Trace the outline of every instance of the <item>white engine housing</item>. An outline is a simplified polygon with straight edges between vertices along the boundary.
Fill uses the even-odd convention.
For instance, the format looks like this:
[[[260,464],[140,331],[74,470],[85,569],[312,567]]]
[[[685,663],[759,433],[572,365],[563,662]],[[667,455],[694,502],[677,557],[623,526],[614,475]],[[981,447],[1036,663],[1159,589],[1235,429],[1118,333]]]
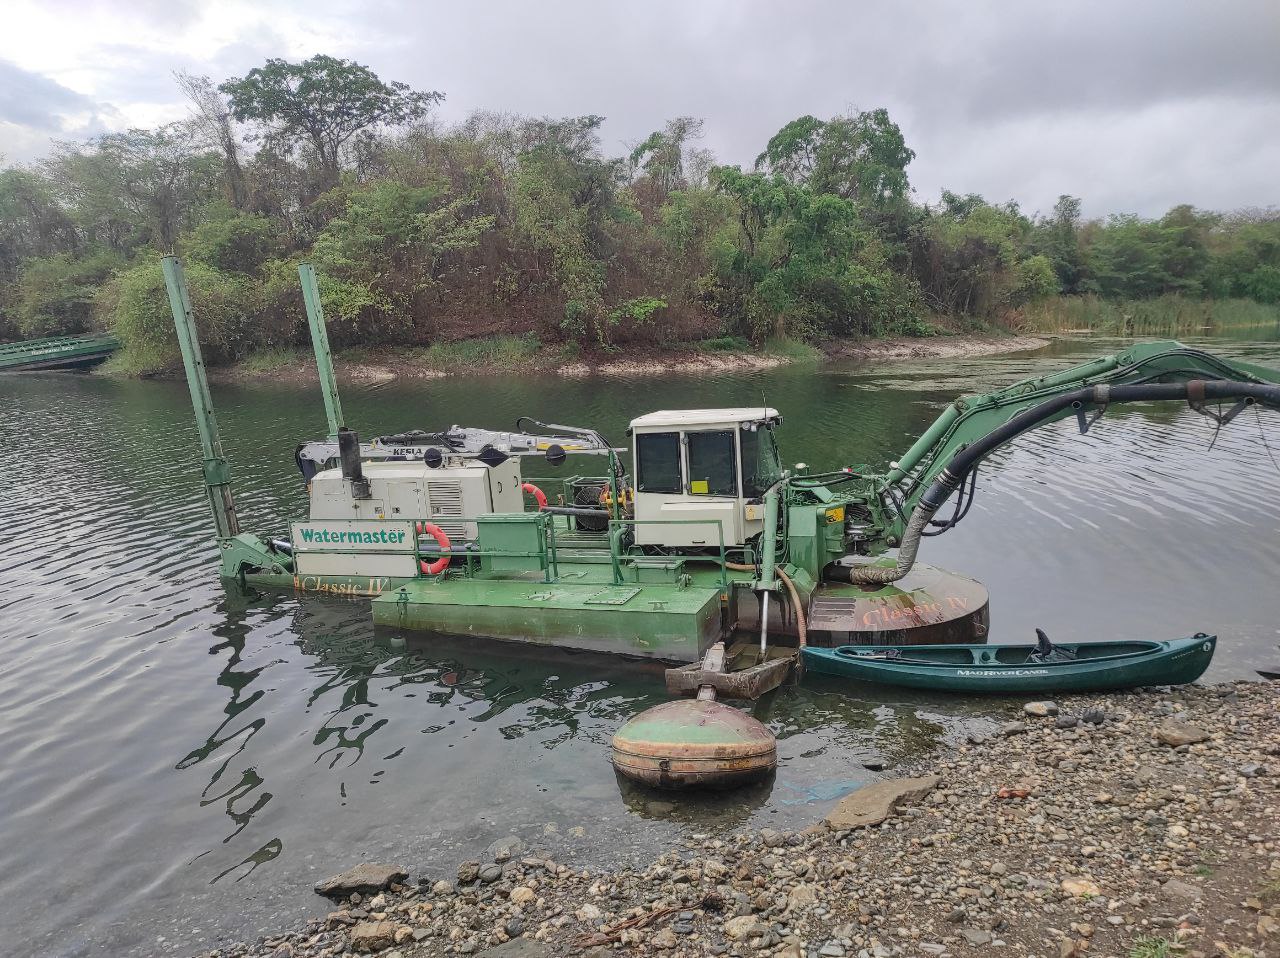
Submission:
[[[310,520],[360,519],[386,521],[409,520],[434,522],[452,539],[475,539],[476,523],[462,521],[493,512],[524,512],[519,457],[514,457],[495,467],[489,467],[475,460],[458,460],[433,469],[422,462],[406,461],[364,462],[363,470],[370,492],[369,498],[354,498],[350,482],[344,479],[339,467],[317,472],[310,482]]]

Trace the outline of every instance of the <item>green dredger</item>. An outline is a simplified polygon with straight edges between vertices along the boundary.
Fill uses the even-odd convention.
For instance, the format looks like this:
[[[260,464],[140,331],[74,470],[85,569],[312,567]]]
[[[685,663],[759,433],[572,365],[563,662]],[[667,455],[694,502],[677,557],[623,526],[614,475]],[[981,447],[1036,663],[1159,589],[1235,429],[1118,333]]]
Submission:
[[[1067,370],[955,401],[886,473],[855,466],[820,473],[782,467],[774,437],[783,417],[771,407],[658,411],[631,420],[627,448],[616,448],[593,429],[520,421],[512,433],[461,427],[360,440],[343,419],[314,269],[299,268],[329,428],[328,439],[298,446],[297,458],[310,498],[309,519],[292,523],[287,538],[264,538],[240,531],[181,265],[169,256],[163,265],[203,447],[205,480],[217,527],[224,579],[260,586],[371,597],[372,618],[380,625],[613,653],[697,665],[667,673],[674,692],[751,696],[778,685],[794,660],[795,645],[985,642],[988,596],[979,582],[915,562],[921,542],[963,520],[973,499],[977,469],[989,453],[1036,426],[1074,416],[1084,432],[1113,404],[1177,400],[1224,425],[1252,404],[1280,408],[1280,372],[1167,342],[1145,343]],[[527,459],[560,466],[570,454],[603,463],[593,474],[531,480],[522,473]],[[749,634],[726,651],[721,642]]]

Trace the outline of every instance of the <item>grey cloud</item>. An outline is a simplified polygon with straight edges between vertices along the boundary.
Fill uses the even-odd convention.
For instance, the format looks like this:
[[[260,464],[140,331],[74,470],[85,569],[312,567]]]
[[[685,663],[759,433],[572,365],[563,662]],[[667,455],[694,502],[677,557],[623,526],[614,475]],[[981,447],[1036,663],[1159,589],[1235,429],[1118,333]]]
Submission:
[[[44,76],[25,70],[6,60],[0,60],[0,121],[47,130],[61,130],[66,126],[62,118],[69,114],[98,112],[99,108],[93,99],[70,89]]]
[[[814,0],[652,0],[629,4],[591,0],[492,0],[483,4],[424,5],[412,0],[373,0],[358,7],[320,0],[279,0],[265,20],[203,62],[192,62],[178,45],[164,55],[100,51],[110,66],[94,96],[119,103],[180,101],[168,74],[179,67],[220,79],[245,72],[269,56],[298,56],[301,45],[280,10],[305,15],[309,28],[345,39],[327,53],[359,59],[384,77],[447,93],[440,117],[455,122],[475,108],[557,115],[596,113],[609,117],[603,131],[605,148],[616,155],[677,114],[706,118],[705,144],[725,162],[750,164],[771,134],[795,116],[887,107],[918,155],[909,172],[921,199],[935,198],[943,187],[1021,202],[1026,209],[1047,209],[1060,191],[1082,195],[1090,213],[1121,209],[1153,214],[1181,201],[1226,207],[1280,203],[1272,170],[1280,152],[1280,5],[1273,0],[1142,0],[1048,4],[1009,0],[968,0],[964,3]]]
[[[502,108],[531,113],[599,113],[610,117],[603,134],[610,149],[641,139],[669,117],[688,113],[706,118],[706,143],[726,162],[749,164],[780,125],[807,112],[823,117],[850,110],[887,106],[919,156],[910,171],[921,198],[935,198],[943,187],[1020,200],[1027,209],[1047,209],[1059,192],[1078,192],[1091,210],[1132,209],[1151,214],[1184,200],[1230,206],[1278,202],[1277,189],[1257,158],[1275,156],[1280,130],[1266,112],[1280,113],[1280,58],[1273,54],[1280,31],[1280,7],[1271,0],[1242,0],[1211,5],[1183,2],[1032,4],[1018,2],[918,3],[747,3],[707,0],[692,5],[652,0],[645,4],[501,3],[437,10],[427,30],[413,10],[389,4],[379,11],[379,29],[389,38],[372,64],[387,75],[447,92],[444,117],[456,119],[475,107]],[[1250,131],[1254,152],[1239,149],[1242,117],[1265,128]]]

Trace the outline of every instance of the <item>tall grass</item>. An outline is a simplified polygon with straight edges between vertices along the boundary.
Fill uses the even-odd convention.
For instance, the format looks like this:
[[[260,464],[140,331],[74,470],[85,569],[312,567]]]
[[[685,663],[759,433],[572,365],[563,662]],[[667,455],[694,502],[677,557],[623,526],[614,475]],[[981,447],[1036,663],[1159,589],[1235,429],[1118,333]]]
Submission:
[[[246,372],[255,373],[266,373],[300,362],[309,360],[313,357],[300,348],[284,347],[265,347],[251,353],[242,361],[241,366]]]
[[[1107,300],[1094,296],[1063,296],[1028,305],[1023,312],[1023,324],[1029,331],[1052,332],[1085,331],[1114,335],[1211,334],[1226,329],[1275,326],[1280,324],[1280,305],[1268,305],[1245,299],[1206,300],[1174,295],[1167,295],[1147,300]]]
[[[824,357],[823,353],[816,347],[800,340],[788,337],[772,337],[766,343],[764,349],[765,353],[783,358],[792,363],[812,363],[821,361]]]
[[[503,335],[434,343],[422,352],[422,358],[431,367],[445,371],[462,371],[479,367],[498,370],[524,366],[536,360],[543,347],[541,340],[535,334],[519,335]]]

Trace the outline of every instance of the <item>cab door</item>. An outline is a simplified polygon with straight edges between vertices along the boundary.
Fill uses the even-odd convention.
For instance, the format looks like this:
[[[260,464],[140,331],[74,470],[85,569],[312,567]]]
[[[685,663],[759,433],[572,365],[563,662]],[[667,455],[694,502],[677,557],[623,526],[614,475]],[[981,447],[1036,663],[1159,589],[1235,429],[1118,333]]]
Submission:
[[[638,521],[635,531],[637,544],[714,549],[723,541],[726,546],[742,545],[739,455],[735,428],[720,426],[705,429],[636,434],[636,520],[668,520],[662,523]]]

